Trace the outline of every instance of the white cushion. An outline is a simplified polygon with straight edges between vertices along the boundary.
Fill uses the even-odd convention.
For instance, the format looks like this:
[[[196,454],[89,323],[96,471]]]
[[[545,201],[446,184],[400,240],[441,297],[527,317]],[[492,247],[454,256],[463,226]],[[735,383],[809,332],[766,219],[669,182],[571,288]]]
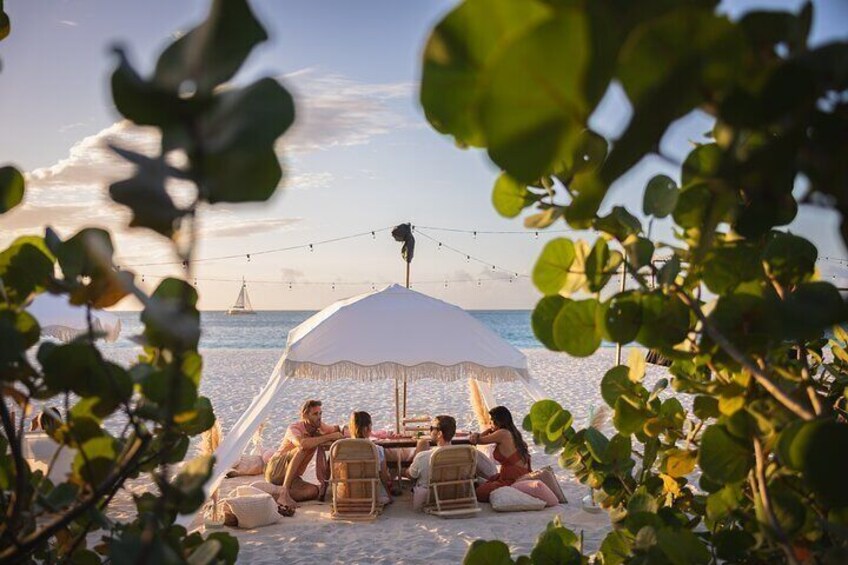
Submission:
[[[244,496],[238,496],[224,499],[223,504],[237,517],[239,528],[244,528],[248,529],[270,524],[274,524],[278,522],[280,516],[277,511],[277,505],[273,498],[267,493],[262,493],[258,494],[251,494]]]
[[[478,452],[476,460],[477,462],[477,476],[486,479],[488,479],[498,473],[498,469],[496,464],[489,456],[482,452]]]
[[[508,486],[495,489],[490,495],[490,500],[493,510],[500,512],[526,511],[543,509],[546,505],[545,501],[539,499]]]
[[[261,489],[257,488],[252,485],[240,485],[228,496],[233,497],[241,497],[254,495],[271,494]]]

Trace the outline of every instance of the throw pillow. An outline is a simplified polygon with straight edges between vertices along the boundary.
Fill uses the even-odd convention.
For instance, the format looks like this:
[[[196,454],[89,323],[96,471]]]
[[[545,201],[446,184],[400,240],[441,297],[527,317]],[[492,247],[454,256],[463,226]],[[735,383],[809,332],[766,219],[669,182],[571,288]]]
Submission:
[[[545,502],[509,486],[505,486],[497,489],[491,493],[490,500],[493,510],[501,512],[540,510],[545,508]]]

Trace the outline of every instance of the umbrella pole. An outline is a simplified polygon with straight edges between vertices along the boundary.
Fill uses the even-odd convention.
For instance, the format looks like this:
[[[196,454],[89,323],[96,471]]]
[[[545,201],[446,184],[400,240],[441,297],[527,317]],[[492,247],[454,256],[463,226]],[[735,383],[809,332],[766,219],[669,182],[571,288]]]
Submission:
[[[395,399],[396,411],[395,409],[396,415],[396,433],[400,433],[400,412],[399,389],[399,384],[397,379],[395,379]]]
[[[407,416],[407,389],[408,391],[406,375],[404,375],[403,380],[403,410],[402,412],[404,420]],[[407,261],[406,264],[406,288],[410,288],[410,265],[411,263]]]

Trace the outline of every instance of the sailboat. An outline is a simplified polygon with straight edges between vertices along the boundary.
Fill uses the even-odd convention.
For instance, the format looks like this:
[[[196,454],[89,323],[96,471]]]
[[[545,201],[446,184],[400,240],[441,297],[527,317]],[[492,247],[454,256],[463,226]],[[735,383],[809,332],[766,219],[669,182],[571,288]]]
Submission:
[[[246,283],[243,277],[243,283],[239,294],[233,306],[227,310],[227,315],[252,315],[256,314],[252,307],[246,288]]]

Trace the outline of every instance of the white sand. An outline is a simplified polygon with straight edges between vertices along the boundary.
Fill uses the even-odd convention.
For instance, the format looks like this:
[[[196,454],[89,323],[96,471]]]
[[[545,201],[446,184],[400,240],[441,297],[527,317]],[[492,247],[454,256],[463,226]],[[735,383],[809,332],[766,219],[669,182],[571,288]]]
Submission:
[[[278,524],[253,530],[223,529],[239,537],[241,563],[397,563],[459,563],[474,539],[501,539],[510,545],[514,555],[528,554],[541,530],[558,514],[566,526],[584,534],[586,551],[596,550],[610,526],[606,514],[591,514],[581,509],[581,500],[589,491],[568,472],[559,468],[555,455],[547,455],[539,448],[531,445],[533,467],[553,466],[570,503],[536,512],[497,514],[488,506],[475,518],[446,520],[413,512],[408,498],[399,498],[373,523],[343,523],[329,519],[330,504],[306,503],[293,518],[282,518]],[[393,386],[386,382],[329,384],[303,381],[291,383],[288,394],[274,410],[265,433],[265,446],[276,446],[287,424],[296,421],[299,406],[306,397],[323,398],[325,422],[342,423],[353,409],[370,411],[377,429],[391,427],[394,421]],[[246,407],[272,371],[280,352],[267,350],[205,350],[203,391],[211,400],[226,432]],[[575,415],[576,426],[582,425],[590,407],[602,405],[599,386],[603,373],[614,364],[614,349],[603,349],[588,359],[578,359],[540,349],[526,350],[531,371],[550,395]],[[456,416],[460,428],[475,428],[465,382],[445,383],[430,380],[411,385],[409,414],[450,414]],[[510,408],[519,424],[532,402],[518,385],[498,385],[495,390],[496,399]],[[116,497],[109,511],[119,518],[133,512],[129,491],[140,493],[148,487],[138,481]],[[222,496],[239,484],[248,484],[262,477],[244,477],[224,481]],[[648,365],[647,381],[651,382],[665,374],[665,369]]]

